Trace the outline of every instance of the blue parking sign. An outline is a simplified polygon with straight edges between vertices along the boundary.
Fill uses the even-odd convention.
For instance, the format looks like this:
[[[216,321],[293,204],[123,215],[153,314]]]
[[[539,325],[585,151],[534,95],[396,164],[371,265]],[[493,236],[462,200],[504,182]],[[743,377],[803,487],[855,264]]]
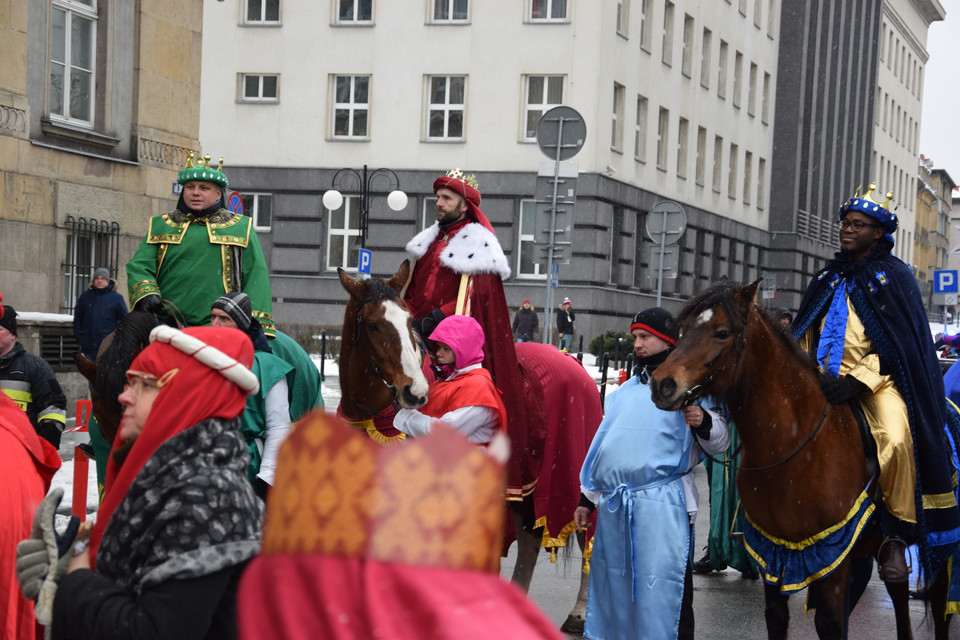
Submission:
[[[371,275],[372,254],[371,251],[360,247],[359,252],[359,257],[358,272],[362,274]]]
[[[936,270],[934,273],[934,293],[958,293],[958,270]]]

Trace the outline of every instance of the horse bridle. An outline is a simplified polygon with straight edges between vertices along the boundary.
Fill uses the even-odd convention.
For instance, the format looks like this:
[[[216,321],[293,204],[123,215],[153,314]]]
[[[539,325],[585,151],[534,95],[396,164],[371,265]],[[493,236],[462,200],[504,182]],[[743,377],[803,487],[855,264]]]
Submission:
[[[386,387],[391,390],[395,401],[399,400],[398,391],[395,386],[389,383],[385,378],[372,355],[372,350],[367,348],[369,363],[377,376]],[[359,313],[362,307],[367,304],[375,300],[371,297],[358,303],[355,314],[356,315],[355,330],[353,341],[354,345],[358,345],[361,333],[363,330],[362,321]],[[350,403],[373,417],[386,420],[391,418],[391,416],[383,414],[374,410],[362,403],[348,396],[345,396]]]
[[[745,330],[747,323],[747,319],[739,309],[735,309],[741,321],[741,325],[733,345],[726,353],[721,363],[700,383],[685,392],[683,406],[689,406],[702,395],[705,386],[724,370],[732,353],[736,350],[738,354],[734,364],[733,375],[735,375],[742,354],[746,345]],[[734,470],[759,471],[772,469],[784,464],[801,452],[813,439],[825,421],[830,403],[825,400],[824,408],[819,421],[816,426],[804,441],[791,453],[783,459],[775,463],[759,467],[749,467],[733,466],[732,462],[742,449],[742,441],[729,457],[729,461],[721,461],[703,451],[707,458],[716,463]]]

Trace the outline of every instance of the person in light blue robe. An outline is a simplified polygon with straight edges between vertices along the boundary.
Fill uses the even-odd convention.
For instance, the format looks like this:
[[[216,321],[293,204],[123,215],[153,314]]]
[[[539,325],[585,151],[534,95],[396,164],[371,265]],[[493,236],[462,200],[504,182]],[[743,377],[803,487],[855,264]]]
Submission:
[[[694,626],[692,603],[692,565],[693,523],[698,508],[693,470],[706,453],[717,455],[729,448],[730,436],[725,419],[718,412],[695,405],[670,413],[657,408],[650,397],[649,374],[665,359],[676,342],[670,313],[659,307],[639,312],[631,325],[637,364],[634,375],[607,398],[605,416],[588,451],[579,477],[583,496],[573,519],[582,528],[594,506],[597,511],[597,524],[593,542],[584,635],[594,640],[621,640],[626,638],[693,639]]]

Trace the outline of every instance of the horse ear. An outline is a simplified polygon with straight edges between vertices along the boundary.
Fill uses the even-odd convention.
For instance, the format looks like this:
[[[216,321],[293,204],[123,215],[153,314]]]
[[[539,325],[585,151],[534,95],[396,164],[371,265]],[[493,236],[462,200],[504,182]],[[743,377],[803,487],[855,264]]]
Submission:
[[[750,309],[756,305],[759,286],[763,280],[759,279],[752,283],[743,287],[736,293],[735,297],[737,305],[744,314],[745,317]]]
[[[401,264],[398,270],[386,283],[393,291],[399,294],[406,283],[409,275],[410,267],[410,263],[409,259],[405,259]]]
[[[356,279],[350,276],[346,271],[339,267],[338,268],[338,275],[342,286],[347,293],[352,297],[358,299],[362,299],[364,294],[365,285]]]
[[[90,384],[94,384],[96,381],[96,365],[80,353],[74,353],[74,361],[80,373],[87,379]]]

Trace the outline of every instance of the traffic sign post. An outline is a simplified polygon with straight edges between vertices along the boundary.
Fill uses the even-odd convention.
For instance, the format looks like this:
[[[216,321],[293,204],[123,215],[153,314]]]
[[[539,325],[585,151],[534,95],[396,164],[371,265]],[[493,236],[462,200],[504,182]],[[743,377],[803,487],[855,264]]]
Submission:
[[[687,221],[685,211],[678,203],[671,201],[660,201],[654,205],[647,217],[645,229],[649,238],[659,245],[654,245],[651,252],[651,263],[656,261],[658,265],[657,306],[661,306],[663,278],[668,277],[676,278],[679,272],[679,247],[675,244],[684,233]],[[668,249],[674,250],[669,263],[667,261]],[[665,275],[665,271],[669,266],[671,275]]]
[[[960,293],[960,288],[958,288],[958,270],[934,270],[934,293]]]
[[[371,274],[372,258],[372,252],[364,248],[359,248],[358,265],[358,272],[367,276],[369,278]]]
[[[575,196],[576,164],[570,176],[570,171],[561,169],[562,162],[576,155],[583,146],[586,135],[585,121],[576,110],[565,106],[559,106],[551,109],[541,116],[537,126],[536,135],[537,144],[543,153],[554,161],[552,179],[542,186],[545,195],[549,194],[549,204],[550,224],[546,249],[548,278],[544,311],[544,321],[543,344],[552,343],[552,324],[549,319],[553,309],[553,289],[551,282],[555,267],[554,261],[557,250],[557,215],[561,212],[572,211]],[[572,245],[572,222],[563,231],[567,235],[564,244]],[[549,176],[550,172],[541,167],[539,176]],[[538,194],[541,190],[541,178],[538,177]],[[557,204],[568,205],[561,210]],[[541,213],[538,204],[537,217]]]
[[[236,191],[232,191],[227,201],[227,209],[239,215],[244,215],[244,208],[241,194]]]

